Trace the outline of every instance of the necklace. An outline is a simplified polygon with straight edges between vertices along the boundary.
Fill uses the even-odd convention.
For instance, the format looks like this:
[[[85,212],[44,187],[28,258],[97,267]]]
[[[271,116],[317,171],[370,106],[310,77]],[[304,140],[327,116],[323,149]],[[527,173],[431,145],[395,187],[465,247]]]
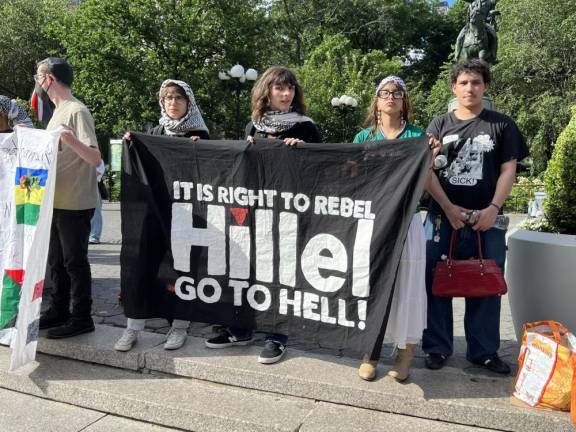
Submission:
[[[385,139],[396,139],[404,130],[406,126],[406,122],[403,118],[401,121],[400,128],[395,128],[389,131],[391,133],[387,133],[384,129],[381,124],[378,125],[378,129]]]

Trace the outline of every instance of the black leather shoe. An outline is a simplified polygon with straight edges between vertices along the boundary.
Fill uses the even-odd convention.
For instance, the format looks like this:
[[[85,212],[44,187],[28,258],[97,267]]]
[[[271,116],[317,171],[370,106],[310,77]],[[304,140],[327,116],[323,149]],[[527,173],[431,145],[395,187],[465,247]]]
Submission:
[[[60,326],[64,324],[68,321],[70,313],[66,313],[58,312],[52,309],[48,309],[47,311],[40,315],[39,328],[41,330],[55,327]]]
[[[426,356],[425,360],[425,364],[427,368],[433,370],[437,370],[443,368],[445,363],[447,359],[447,356],[441,354],[431,353]]]
[[[495,373],[504,375],[508,375],[511,373],[511,369],[509,365],[503,361],[502,361],[497,355],[493,357],[482,362],[474,362],[477,364]]]
[[[50,339],[58,339],[71,337],[86,333],[93,332],[95,329],[94,325],[92,321],[82,321],[70,320],[63,325],[51,329],[47,332],[46,337]]]

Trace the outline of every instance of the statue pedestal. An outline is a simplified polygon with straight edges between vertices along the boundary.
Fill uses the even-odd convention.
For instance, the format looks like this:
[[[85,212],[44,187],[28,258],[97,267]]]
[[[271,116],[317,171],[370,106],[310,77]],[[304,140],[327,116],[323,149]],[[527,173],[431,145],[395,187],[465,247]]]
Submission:
[[[488,110],[496,111],[496,107],[494,101],[491,97],[487,96],[483,96],[483,105],[485,109],[490,109]],[[458,107],[458,103],[457,98],[454,98],[449,102],[448,107],[448,112],[455,111]]]

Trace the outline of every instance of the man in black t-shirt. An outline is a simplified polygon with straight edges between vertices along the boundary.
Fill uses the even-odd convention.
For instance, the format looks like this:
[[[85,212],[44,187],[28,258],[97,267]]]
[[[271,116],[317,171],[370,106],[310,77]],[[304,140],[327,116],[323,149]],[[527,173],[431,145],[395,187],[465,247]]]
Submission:
[[[426,366],[430,369],[440,369],[453,351],[453,332],[452,299],[437,297],[431,294],[433,270],[438,261],[448,255],[450,238],[454,229],[458,231],[455,259],[466,259],[477,256],[477,239],[476,232],[480,232],[483,256],[492,259],[503,269],[506,255],[505,235],[506,227],[498,216],[515,180],[516,162],[529,154],[523,137],[512,119],[497,112],[484,109],[482,99],[491,81],[488,63],[478,59],[470,59],[453,67],[451,76],[452,90],[458,99],[458,109],[433,119],[427,130],[442,142],[442,153],[447,157],[447,165],[431,176],[428,190],[433,198],[426,220],[427,252],[426,282],[428,298],[428,323],[423,335],[423,350],[427,353]],[[511,368],[498,357],[500,341],[499,325],[500,317],[500,296],[479,298],[467,298],[464,322],[467,345],[467,359],[496,373],[509,374]]]

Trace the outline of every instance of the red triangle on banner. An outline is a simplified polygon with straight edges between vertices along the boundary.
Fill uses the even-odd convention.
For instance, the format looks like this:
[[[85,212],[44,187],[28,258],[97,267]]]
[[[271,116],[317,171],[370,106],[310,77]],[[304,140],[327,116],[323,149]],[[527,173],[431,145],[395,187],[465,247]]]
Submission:
[[[22,269],[14,269],[10,270],[6,269],[5,272],[15,283],[21,286],[22,285],[25,271]]]
[[[248,209],[244,208],[231,208],[230,210],[234,217],[238,225],[243,225],[247,215],[248,211]]]
[[[36,300],[37,298],[41,298],[42,296],[43,291],[44,287],[44,280],[40,280],[34,285],[34,289],[32,301]]]

